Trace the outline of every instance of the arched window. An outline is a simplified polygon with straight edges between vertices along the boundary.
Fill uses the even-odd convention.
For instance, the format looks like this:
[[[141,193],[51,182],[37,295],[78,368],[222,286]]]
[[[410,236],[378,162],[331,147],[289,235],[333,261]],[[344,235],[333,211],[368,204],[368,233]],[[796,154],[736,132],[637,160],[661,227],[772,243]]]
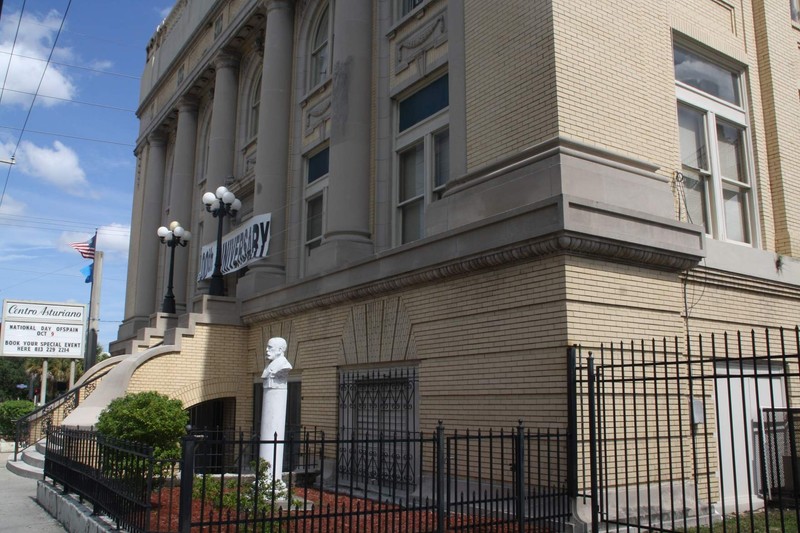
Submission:
[[[260,75],[252,85],[249,97],[249,104],[247,122],[247,141],[254,139],[258,133],[259,110],[260,104],[261,82],[261,77]]]
[[[311,34],[309,45],[310,54],[309,59],[309,89],[314,87],[323,81],[327,79],[330,73],[330,44],[331,40],[330,5],[326,4],[322,10]]]

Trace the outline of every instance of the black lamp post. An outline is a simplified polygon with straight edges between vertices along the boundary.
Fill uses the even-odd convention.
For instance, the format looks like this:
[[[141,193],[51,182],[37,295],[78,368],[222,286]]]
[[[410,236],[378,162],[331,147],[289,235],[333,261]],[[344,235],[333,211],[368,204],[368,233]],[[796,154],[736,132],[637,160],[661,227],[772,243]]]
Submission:
[[[170,258],[167,290],[162,305],[162,312],[167,313],[176,314],[175,298],[173,292],[174,259],[175,255],[175,250],[178,245],[183,247],[187,246],[191,238],[191,233],[180,226],[179,222],[173,220],[168,227],[161,226],[156,232],[162,243],[166,244],[170,249]]]
[[[202,200],[206,207],[206,210],[218,219],[218,224],[217,243],[214,270],[212,274],[209,290],[209,295],[218,296],[224,295],[224,289],[223,276],[221,270],[222,242],[223,219],[225,216],[234,217],[241,207],[241,201],[231,192],[225,186],[221,186],[216,189],[215,193],[207,192],[203,195]]]

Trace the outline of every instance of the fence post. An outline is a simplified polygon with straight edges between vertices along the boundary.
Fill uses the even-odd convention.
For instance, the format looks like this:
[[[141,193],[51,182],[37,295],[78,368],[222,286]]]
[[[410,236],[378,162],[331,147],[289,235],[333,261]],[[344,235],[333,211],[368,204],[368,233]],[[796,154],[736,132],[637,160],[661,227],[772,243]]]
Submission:
[[[599,533],[599,499],[598,460],[597,437],[596,425],[597,419],[595,400],[595,379],[594,358],[590,356],[588,360],[588,384],[589,406],[590,454],[591,488],[591,503],[592,525],[592,533]]]
[[[443,421],[439,419],[436,431],[436,497],[437,519],[437,531],[440,533],[445,533],[446,505],[445,500],[444,485],[446,480],[445,475],[445,441]]]
[[[567,366],[568,364],[567,389],[568,421],[567,446],[567,487],[569,497],[575,499],[578,495],[578,440],[577,417],[577,350],[575,346],[571,346],[568,350]]]
[[[525,533],[525,496],[526,490],[524,477],[525,467],[525,436],[524,432],[523,421],[520,419],[518,423],[516,439],[515,440],[515,492],[517,525],[519,533]]]
[[[194,471],[196,437],[192,435],[186,435],[182,440],[181,478],[180,485],[179,516],[179,533],[190,533],[192,514],[192,495]]]

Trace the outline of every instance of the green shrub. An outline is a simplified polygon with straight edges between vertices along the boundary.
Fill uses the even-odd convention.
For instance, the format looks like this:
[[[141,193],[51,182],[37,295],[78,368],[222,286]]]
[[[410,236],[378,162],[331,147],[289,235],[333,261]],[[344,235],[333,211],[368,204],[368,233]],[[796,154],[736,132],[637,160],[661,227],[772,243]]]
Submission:
[[[172,399],[165,395],[152,391],[131,394],[115,399],[101,412],[96,427],[100,434],[136,442],[153,447],[156,458],[180,457],[180,438],[185,435],[189,417],[180,400]]]
[[[35,409],[35,403],[25,400],[12,400],[0,403],[0,435],[11,437],[15,436],[15,421]]]

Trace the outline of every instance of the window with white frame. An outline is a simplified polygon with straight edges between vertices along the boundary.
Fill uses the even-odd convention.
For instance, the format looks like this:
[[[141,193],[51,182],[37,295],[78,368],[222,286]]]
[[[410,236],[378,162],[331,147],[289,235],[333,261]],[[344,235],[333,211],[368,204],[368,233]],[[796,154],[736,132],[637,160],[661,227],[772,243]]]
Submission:
[[[258,126],[260,102],[261,84],[262,83],[261,76],[259,76],[252,85],[249,97],[249,104],[247,120],[247,139],[251,140],[257,137],[258,131]]]
[[[326,3],[320,12],[311,32],[309,44],[309,62],[308,71],[309,75],[308,88],[311,89],[328,78],[330,73],[331,39],[332,27],[330,13],[330,3]]]
[[[305,196],[305,243],[306,253],[310,253],[312,249],[317,248],[321,243],[324,230],[325,190],[327,186],[327,180],[329,169],[329,148],[325,147],[306,158],[306,170],[307,182]]]
[[[676,45],[674,49],[674,59],[682,173],[683,206],[690,221],[704,226],[707,234],[716,239],[751,244],[756,242],[755,209],[747,115],[743,99],[741,71],[712,61],[694,50]]]
[[[397,109],[398,130],[396,139],[397,205],[396,211],[398,240],[401,244],[416,240],[424,236],[426,206],[440,197],[449,176],[449,119],[447,111],[449,103],[448,76],[444,75],[398,102]]]

